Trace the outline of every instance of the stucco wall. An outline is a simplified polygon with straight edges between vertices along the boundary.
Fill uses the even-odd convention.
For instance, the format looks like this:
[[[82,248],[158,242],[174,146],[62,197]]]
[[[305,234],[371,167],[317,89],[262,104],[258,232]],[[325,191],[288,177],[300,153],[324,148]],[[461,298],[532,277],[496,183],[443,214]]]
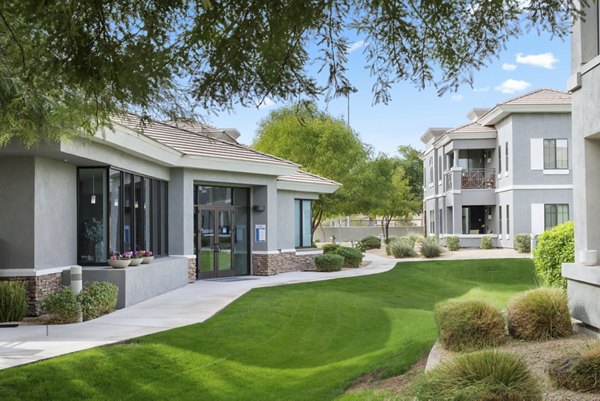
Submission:
[[[35,159],[31,157],[0,157],[0,269],[20,269],[25,268],[30,269],[34,267],[34,205],[34,187]]]
[[[278,204],[277,211],[277,245],[278,249],[286,250],[295,249],[295,232],[296,228],[295,217],[295,199],[313,200],[318,199],[318,195],[310,193],[279,190],[277,192],[277,200]]]

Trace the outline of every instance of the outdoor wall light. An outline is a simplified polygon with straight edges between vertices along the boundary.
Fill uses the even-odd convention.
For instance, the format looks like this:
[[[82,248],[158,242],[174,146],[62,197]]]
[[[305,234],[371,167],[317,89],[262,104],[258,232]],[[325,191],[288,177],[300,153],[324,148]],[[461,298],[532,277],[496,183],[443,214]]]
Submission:
[[[96,204],[96,195],[91,195],[91,204]]]
[[[265,210],[265,206],[263,205],[254,205],[253,207],[253,211],[258,212],[264,212]]]

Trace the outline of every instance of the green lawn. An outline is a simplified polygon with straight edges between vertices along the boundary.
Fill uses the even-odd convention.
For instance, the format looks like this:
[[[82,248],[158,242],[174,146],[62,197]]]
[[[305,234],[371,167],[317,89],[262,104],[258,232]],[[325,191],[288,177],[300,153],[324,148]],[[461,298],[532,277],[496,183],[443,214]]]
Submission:
[[[435,302],[454,297],[482,297],[503,307],[511,294],[536,286],[532,262],[528,260],[508,260],[442,261],[402,263],[390,272],[371,276],[259,289],[251,291],[205,323],[185,327],[137,339],[125,344],[103,347],[60,357],[30,365],[0,371],[0,392],[2,400],[79,400],[83,399],[130,400],[172,399],[210,400],[328,400],[336,398],[355,378],[377,369],[385,375],[399,374],[427,352],[437,336],[432,311]]]

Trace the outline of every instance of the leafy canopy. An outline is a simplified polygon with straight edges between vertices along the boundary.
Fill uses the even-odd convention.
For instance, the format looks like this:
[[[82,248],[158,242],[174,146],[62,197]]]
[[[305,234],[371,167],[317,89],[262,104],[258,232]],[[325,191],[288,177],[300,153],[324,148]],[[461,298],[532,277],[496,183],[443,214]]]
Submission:
[[[483,66],[504,47],[508,40],[533,27],[564,37],[568,32],[570,17],[578,14],[575,0],[485,0],[413,0],[397,1],[347,0],[283,1],[181,0],[114,1],[5,0],[0,6],[0,146],[17,137],[29,145],[40,139],[54,140],[64,136],[91,133],[112,114],[127,109],[169,118],[190,116],[195,111],[228,109],[237,104],[257,106],[268,97],[277,101],[295,99],[302,95],[316,96],[326,93],[336,96],[349,93],[351,86],[347,73],[348,32],[355,32],[365,43],[366,63],[374,78],[374,102],[390,102],[390,88],[398,81],[409,80],[420,88],[432,83],[442,92],[472,81],[472,73]]]

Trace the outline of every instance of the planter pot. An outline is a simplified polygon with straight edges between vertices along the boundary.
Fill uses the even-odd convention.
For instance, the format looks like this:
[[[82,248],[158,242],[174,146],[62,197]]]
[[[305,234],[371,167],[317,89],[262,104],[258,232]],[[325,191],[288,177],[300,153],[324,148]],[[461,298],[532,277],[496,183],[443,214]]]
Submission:
[[[146,264],[147,264],[151,263],[154,259],[154,256],[148,256],[143,258],[143,262],[141,263]]]
[[[143,263],[143,258],[132,258],[130,262],[129,266],[137,266]]]
[[[107,259],[107,263],[114,268],[124,268],[130,265],[131,260],[113,260],[109,259],[108,261]]]

